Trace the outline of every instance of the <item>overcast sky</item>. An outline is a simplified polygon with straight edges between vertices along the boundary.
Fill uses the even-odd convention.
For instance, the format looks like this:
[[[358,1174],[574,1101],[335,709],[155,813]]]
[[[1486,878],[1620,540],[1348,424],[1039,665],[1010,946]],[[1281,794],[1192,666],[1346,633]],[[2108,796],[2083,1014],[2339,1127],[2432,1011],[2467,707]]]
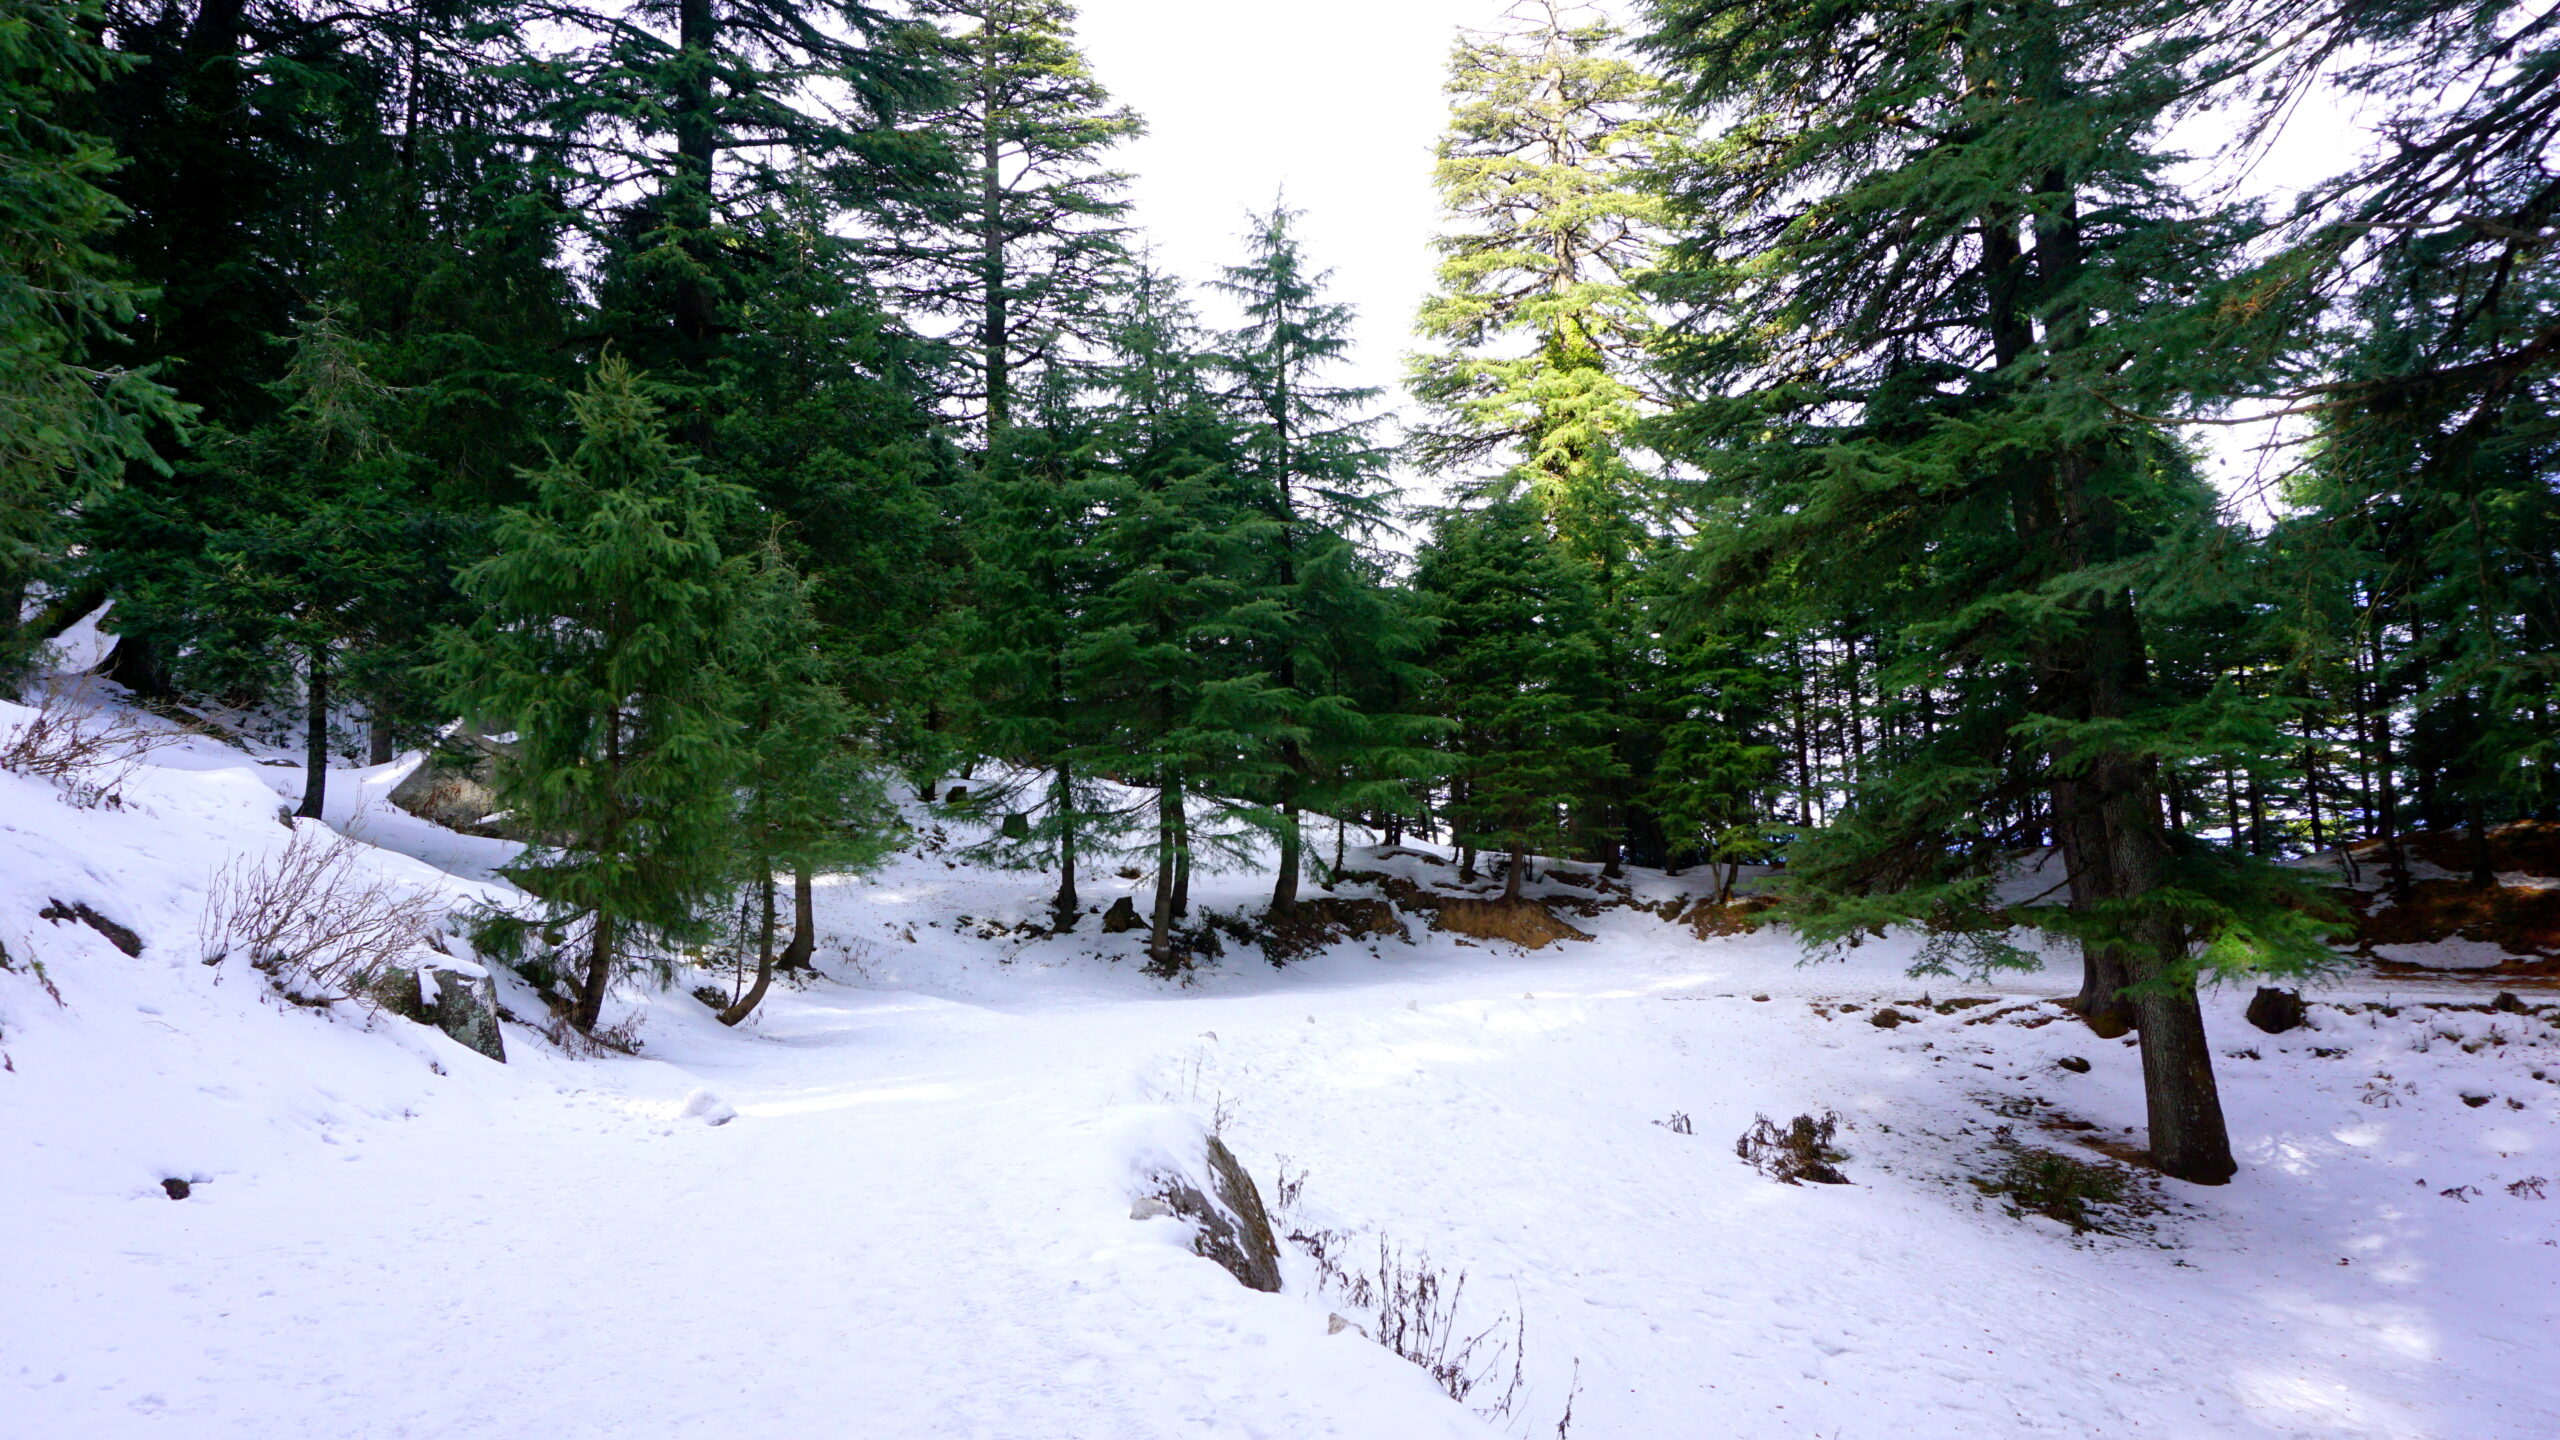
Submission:
[[[1148,121],[1149,135],[1120,152],[1119,165],[1136,173],[1137,216],[1167,269],[1200,285],[1240,258],[1248,211],[1267,209],[1279,194],[1306,213],[1301,232],[1311,258],[1335,271],[1335,296],[1359,309],[1357,356],[1342,382],[1395,386],[1411,346],[1411,321],[1431,282],[1438,201],[1430,183],[1432,150],[1446,119],[1445,66],[1458,27],[1489,28],[1500,22],[1508,0],[1081,0],[1081,36],[1100,80]],[[1204,312],[1224,321],[1214,299],[1202,295]]]

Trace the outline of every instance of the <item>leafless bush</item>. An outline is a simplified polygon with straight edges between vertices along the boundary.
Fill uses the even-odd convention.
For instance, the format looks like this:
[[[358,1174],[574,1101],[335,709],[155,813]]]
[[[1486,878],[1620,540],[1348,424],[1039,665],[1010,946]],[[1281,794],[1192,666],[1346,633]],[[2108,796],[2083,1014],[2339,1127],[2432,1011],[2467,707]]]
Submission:
[[[30,716],[0,738],[0,769],[53,783],[67,802],[82,808],[122,808],[121,788],[151,751],[183,741],[186,733],[152,728],[134,717],[93,703],[85,690],[44,691]]]
[[[1820,1116],[1798,1115],[1783,1130],[1764,1115],[1756,1116],[1754,1125],[1736,1140],[1736,1156],[1762,1174],[1786,1184],[1795,1185],[1808,1180],[1823,1184],[1851,1184],[1836,1164],[1847,1157],[1833,1146],[1839,1117],[1828,1110]]]
[[[213,876],[199,932],[201,953],[209,964],[240,953],[290,995],[309,1000],[334,1000],[364,994],[391,968],[429,941],[443,913],[434,897],[367,872],[357,861],[362,845],[315,825],[298,826],[284,848],[264,858],[235,860]]]
[[[1510,1417],[1524,1382],[1525,1321],[1510,1311],[1470,1334],[1459,1323],[1458,1314],[1467,1276],[1462,1271],[1452,1277],[1432,1266],[1426,1254],[1406,1255],[1380,1238],[1375,1271],[1346,1264],[1347,1236],[1323,1229],[1312,1233],[1292,1231],[1290,1239],[1308,1252],[1317,1266],[1320,1287],[1332,1292],[1347,1306],[1370,1313],[1375,1328],[1369,1337],[1426,1371],[1445,1393],[1464,1404],[1473,1396],[1485,1397],[1471,1408],[1490,1420]],[[1489,1386],[1496,1379],[1503,1381],[1498,1394]]]

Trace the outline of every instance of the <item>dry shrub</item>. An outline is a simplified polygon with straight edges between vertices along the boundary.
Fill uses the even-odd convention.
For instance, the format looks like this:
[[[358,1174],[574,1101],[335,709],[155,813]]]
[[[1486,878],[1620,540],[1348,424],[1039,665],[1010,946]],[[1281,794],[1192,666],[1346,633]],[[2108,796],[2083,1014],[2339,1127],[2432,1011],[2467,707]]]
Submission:
[[[1472,1334],[1458,1324],[1458,1310],[1467,1278],[1463,1271],[1452,1277],[1432,1267],[1426,1255],[1407,1256],[1380,1239],[1375,1272],[1345,1264],[1346,1237],[1332,1230],[1289,1235],[1314,1258],[1322,1285],[1349,1307],[1370,1312],[1375,1328],[1370,1338],[1426,1371],[1443,1392],[1461,1403],[1480,1396],[1473,1408],[1490,1421],[1510,1416],[1525,1379],[1523,1363],[1524,1320],[1508,1311]],[[1497,1379],[1502,1382],[1498,1393],[1488,1386]]]
[[[45,690],[32,714],[0,739],[0,769],[54,783],[67,802],[82,808],[122,808],[121,788],[151,751],[184,741],[186,732],[152,728],[132,716],[96,703],[85,689],[66,691]]]
[[[1554,915],[1543,903],[1525,897],[1515,900],[1442,897],[1433,915],[1433,929],[1480,939],[1506,941],[1533,950],[1558,940],[1589,940],[1594,937]]]
[[[433,896],[372,874],[357,862],[363,845],[314,824],[297,826],[284,849],[262,858],[235,860],[213,876],[199,932],[201,951],[208,965],[240,953],[290,996],[317,1003],[366,994],[391,969],[429,943],[445,912]]]
[[[2082,1160],[2063,1153],[2018,1143],[2004,1125],[1995,1144],[1995,1161],[1989,1173],[1974,1178],[1973,1184],[1986,1195],[2001,1198],[2010,1215],[2037,1214],[2065,1224],[2077,1235],[2095,1231],[2122,1233],[2133,1219],[2157,1207],[2141,1189],[2133,1172],[2109,1163]]]
[[[1782,1130],[1764,1114],[1756,1116],[1754,1124],[1736,1141],[1736,1155],[1760,1173],[1790,1186],[1808,1181],[1824,1184],[1851,1184],[1836,1165],[1847,1157],[1833,1146],[1840,1117],[1828,1110],[1818,1117],[1801,1113]]]

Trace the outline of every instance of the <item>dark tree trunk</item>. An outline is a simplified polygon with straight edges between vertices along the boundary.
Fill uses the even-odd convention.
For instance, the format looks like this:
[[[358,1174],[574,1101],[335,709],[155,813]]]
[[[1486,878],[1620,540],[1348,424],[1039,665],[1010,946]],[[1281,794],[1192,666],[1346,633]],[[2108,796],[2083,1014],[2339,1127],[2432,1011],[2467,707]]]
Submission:
[[[812,867],[804,864],[793,867],[793,935],[777,959],[778,967],[787,971],[813,969],[816,928],[814,916],[814,873]]]
[[[616,926],[611,914],[600,912],[594,918],[589,963],[571,1014],[571,1023],[582,1033],[592,1034],[600,1020],[602,1006],[610,983],[615,959]]]
[[[1060,880],[1053,898],[1054,931],[1062,933],[1073,929],[1080,915],[1081,906],[1077,888],[1077,829],[1070,770],[1063,760],[1057,768],[1056,803],[1060,820]]]
[[[1300,895],[1300,874],[1303,864],[1303,837],[1300,828],[1302,818],[1294,803],[1283,802],[1278,866],[1269,908],[1273,915],[1287,914],[1295,909]],[[1287,779],[1283,785],[1295,789]]]
[[[1171,933],[1175,912],[1178,819],[1181,806],[1179,786],[1169,774],[1160,778],[1157,823],[1157,870],[1151,918],[1149,953],[1152,961],[1159,965],[1169,964],[1171,957]]]
[[[329,726],[329,656],[325,647],[314,647],[309,654],[308,667],[305,762],[305,785],[297,816],[316,819],[323,818],[327,783]]]
[[[1510,851],[1507,862],[1503,897],[1504,901],[1516,901],[1522,898],[1522,886],[1528,866],[1525,846],[1515,844]]]
[[[758,947],[758,964],[755,978],[749,989],[717,1017],[724,1026],[735,1026],[753,1013],[769,989],[778,960],[773,943],[776,929],[776,895],[769,868],[760,865],[762,900]]]

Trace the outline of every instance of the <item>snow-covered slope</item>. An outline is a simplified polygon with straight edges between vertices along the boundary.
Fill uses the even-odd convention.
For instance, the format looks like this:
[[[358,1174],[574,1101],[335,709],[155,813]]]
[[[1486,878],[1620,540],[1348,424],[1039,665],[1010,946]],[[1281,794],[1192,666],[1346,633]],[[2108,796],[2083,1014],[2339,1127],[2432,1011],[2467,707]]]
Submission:
[[[2018,1142],[2097,1160],[2140,1122],[2137,1054],[2055,1016],[2066,973],[1990,989],[1902,979],[1910,948],[1884,941],[1817,969],[1771,932],[1709,940],[1634,907],[1575,920],[1598,938],[1530,953],[1424,929],[1274,969],[1243,948],[1175,983],[1144,975],[1139,935],[1025,938],[1044,878],[964,863],[965,821],[918,807],[921,843],[875,877],[821,888],[824,981],[776,993],[749,1027],[727,1032],[684,990],[621,997],[642,1056],[573,1060],[512,1025],[504,1067],[407,1022],[282,1004],[242,967],[199,964],[194,908],[225,855],[284,841],[275,808],[293,779],[206,744],[158,754],[121,811],[74,809],[37,782],[0,778],[0,1051],[0,1437],[1016,1437],[1553,1436],[1569,1402],[1574,1440],[1744,1436],[2548,1436],[2560,1433],[2560,1211],[2522,1181],[2560,1186],[2560,1047],[2550,1014],[2437,1008],[2468,993],[2344,989],[2319,998],[2311,1030],[2266,1037],[2239,1022],[2240,994],[2210,1001],[2243,1177],[2220,1191],[2173,1187],[2110,1235],[2016,1215],[1972,1185]],[[1294,1232],[1281,1295],[1251,1293],[1190,1251],[1182,1221],[1130,1218],[1149,1171],[1182,1162],[1216,1125]],[[1379,1323],[1340,1272],[1376,1268],[1380,1253],[1456,1284],[1460,1333],[1488,1330],[1473,1411],[1364,1335]],[[343,774],[332,821],[389,847],[366,862],[465,897],[503,854],[361,801],[397,772]],[[1732,1142],[1755,1118],[1837,1110],[1849,1186],[1780,1186],[1737,1160]],[[92,906],[145,940],[130,958],[84,923],[37,919],[54,901]],[[1246,909],[1262,877],[1203,876],[1204,908]],[[1638,899],[1667,900],[1706,882],[1641,876]],[[1444,866],[1372,856],[1363,867],[1421,878]],[[1086,895],[1099,907],[1139,884],[1109,874]]]

